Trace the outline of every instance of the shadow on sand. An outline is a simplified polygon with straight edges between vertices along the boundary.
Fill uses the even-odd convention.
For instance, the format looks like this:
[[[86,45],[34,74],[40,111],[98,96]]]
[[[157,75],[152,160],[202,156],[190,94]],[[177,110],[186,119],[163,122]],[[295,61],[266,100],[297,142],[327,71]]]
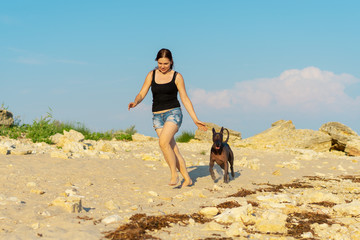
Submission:
[[[192,167],[188,167],[189,173],[190,176],[194,184],[195,183],[196,183],[198,178],[207,177],[211,178],[209,170],[209,166],[190,166]],[[220,166],[216,165],[214,165],[214,170],[216,173],[217,178],[216,178],[215,182],[216,184],[219,180],[223,179],[224,173]],[[235,179],[241,176],[241,175],[240,171],[234,171],[234,179]],[[233,179],[230,174],[230,181],[233,180]]]

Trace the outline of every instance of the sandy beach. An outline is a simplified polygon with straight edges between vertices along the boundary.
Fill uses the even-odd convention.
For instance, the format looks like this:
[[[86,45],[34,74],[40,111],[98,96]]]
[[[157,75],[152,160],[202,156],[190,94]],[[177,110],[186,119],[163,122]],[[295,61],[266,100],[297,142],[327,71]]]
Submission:
[[[332,153],[320,153],[309,150],[292,149],[280,152],[232,147],[235,157],[235,179],[231,179],[229,184],[223,183],[222,171],[216,166],[217,179],[215,183],[210,177],[208,167],[211,143],[197,142],[178,144],[187,163],[188,170],[194,184],[183,189],[169,186],[170,174],[156,141],[136,142],[111,141],[117,152],[108,158],[93,156],[65,159],[51,157],[47,151],[26,155],[0,155],[0,239],[177,239],[326,239],[315,225],[327,224],[329,229],[336,224],[340,230],[326,230],[326,232],[337,231],[349,239],[359,235],[360,229],[356,223],[360,218],[352,213],[336,210],[336,206],[345,206],[357,203],[360,186],[360,182],[357,176],[360,172],[360,158],[344,156]],[[265,213],[270,211],[287,217],[284,224],[268,228],[259,220],[266,219]],[[58,204],[59,199],[67,199],[73,197],[81,200],[81,205],[70,209]],[[244,209],[245,205],[248,212],[240,219],[219,219],[235,209]],[[322,216],[321,220],[308,222],[298,214],[313,213]],[[153,226],[150,221],[165,223]],[[281,201],[280,197],[290,199]],[[313,195],[315,200],[309,200]],[[309,228],[301,230],[304,226]]]

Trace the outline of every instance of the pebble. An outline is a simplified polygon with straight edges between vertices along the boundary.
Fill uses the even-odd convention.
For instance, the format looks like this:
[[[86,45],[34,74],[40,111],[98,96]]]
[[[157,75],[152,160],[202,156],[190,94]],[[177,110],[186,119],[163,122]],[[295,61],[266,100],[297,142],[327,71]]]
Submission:
[[[105,224],[109,224],[119,222],[121,221],[121,217],[118,215],[113,215],[109,216],[103,219],[101,222]]]

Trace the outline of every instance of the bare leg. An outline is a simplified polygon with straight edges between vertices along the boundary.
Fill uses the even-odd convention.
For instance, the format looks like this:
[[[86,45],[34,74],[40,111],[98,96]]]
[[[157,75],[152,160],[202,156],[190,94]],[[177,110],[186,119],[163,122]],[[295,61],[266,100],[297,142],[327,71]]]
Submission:
[[[189,175],[186,167],[186,163],[180,152],[178,147],[174,138],[173,138],[171,142],[171,144],[172,148],[175,153],[176,159],[176,164],[177,168],[180,172],[182,175],[184,179],[182,186],[183,187],[187,186],[192,185],[192,181]]]
[[[159,137],[159,144],[162,151],[165,159],[169,166],[170,167],[171,175],[170,185],[176,185],[178,181],[178,176],[176,170],[177,168],[182,175],[184,179],[184,184],[183,182],[182,187],[187,186],[193,184],[187,171],[185,162],[178,149],[174,136],[178,129],[177,125],[171,122],[166,122],[163,128],[156,130],[157,134]]]

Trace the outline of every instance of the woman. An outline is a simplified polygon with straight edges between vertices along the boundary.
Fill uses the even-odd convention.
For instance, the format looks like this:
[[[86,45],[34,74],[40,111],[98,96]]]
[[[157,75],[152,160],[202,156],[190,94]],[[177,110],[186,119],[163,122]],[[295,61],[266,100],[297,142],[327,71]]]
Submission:
[[[162,152],[171,172],[171,177],[169,185],[177,185],[179,180],[176,168],[180,171],[184,179],[181,187],[189,186],[192,185],[192,181],[187,171],[185,161],[181,154],[174,138],[174,136],[181,126],[183,116],[179,102],[177,98],[177,93],[179,93],[182,102],[187,111],[197,127],[202,130],[206,130],[205,124],[198,119],[195,112],[191,101],[187,95],[183,78],[181,74],[174,71],[173,68],[173,59],[170,50],[166,49],[161,49],[158,53],[156,59],[158,67],[152,71],[149,72],[139,93],[133,102],[129,103],[128,108],[129,110],[137,106],[146,96],[150,87],[153,95],[153,103],[152,107],[153,117],[153,126],[159,138],[159,144]]]

